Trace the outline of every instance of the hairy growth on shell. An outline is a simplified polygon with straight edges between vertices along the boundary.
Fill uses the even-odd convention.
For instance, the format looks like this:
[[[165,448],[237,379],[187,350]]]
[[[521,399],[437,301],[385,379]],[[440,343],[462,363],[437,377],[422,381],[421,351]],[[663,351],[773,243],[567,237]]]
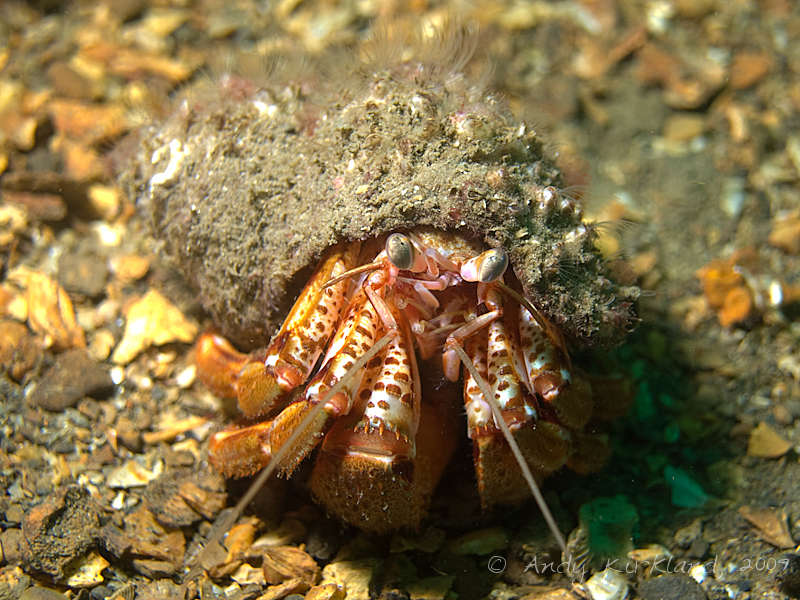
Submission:
[[[636,290],[617,286],[604,275],[602,262],[594,247],[594,233],[582,223],[580,206],[558,191],[562,183],[558,169],[543,155],[543,145],[536,132],[513,119],[505,106],[480,86],[473,86],[456,70],[418,58],[430,54],[441,57],[441,40],[436,52],[422,46],[412,59],[407,52],[383,52],[351,67],[358,76],[346,90],[332,84],[317,92],[310,84],[270,83],[259,85],[245,79],[226,79],[217,96],[183,102],[170,118],[144,133],[141,150],[123,179],[129,193],[149,217],[154,235],[199,291],[204,304],[227,336],[245,348],[264,345],[281,321],[305,277],[324,250],[335,243],[424,226],[457,231],[508,251],[512,266],[528,297],[572,339],[605,343],[619,340],[631,323]],[[448,45],[448,61],[461,67],[465,61],[462,42]],[[573,277],[561,277],[559,264],[576,264]]]

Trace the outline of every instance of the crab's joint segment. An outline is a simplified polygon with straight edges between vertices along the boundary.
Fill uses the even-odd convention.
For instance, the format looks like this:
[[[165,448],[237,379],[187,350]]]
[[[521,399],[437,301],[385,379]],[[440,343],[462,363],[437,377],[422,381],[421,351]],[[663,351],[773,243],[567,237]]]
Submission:
[[[304,401],[295,402],[282,411],[276,419],[271,430],[270,442],[273,455],[285,445],[289,444],[282,454],[285,458],[277,466],[286,476],[290,475],[299,464],[313,449],[322,437],[331,417],[326,409],[332,405],[340,405],[341,401],[335,397],[342,392],[337,392],[328,400],[321,411],[317,411],[314,417],[310,416],[310,412],[314,409],[314,405]],[[300,431],[293,442],[289,442],[290,434]],[[310,422],[303,427],[303,423],[306,417],[310,418]]]
[[[227,477],[243,477],[251,475],[266,467],[270,462],[272,456],[270,438],[272,427],[272,422],[268,421],[249,426],[236,429],[217,432],[211,437],[209,445],[209,456],[211,464]]]
[[[248,361],[248,356],[237,351],[233,347],[226,339],[212,332],[207,332],[200,335],[195,345],[194,358],[197,367],[198,375],[205,385],[216,395],[223,398],[235,398],[237,394],[236,383],[239,373]]]

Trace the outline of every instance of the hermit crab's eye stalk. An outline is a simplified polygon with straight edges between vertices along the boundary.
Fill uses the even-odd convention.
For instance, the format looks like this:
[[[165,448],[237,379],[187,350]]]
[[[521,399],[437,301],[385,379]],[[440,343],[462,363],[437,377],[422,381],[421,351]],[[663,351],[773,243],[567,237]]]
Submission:
[[[407,236],[400,233],[393,233],[387,238],[385,248],[387,256],[392,264],[401,270],[408,270],[413,267],[415,260],[415,250],[411,241]]]
[[[479,282],[486,283],[495,281],[501,278],[508,266],[509,261],[507,253],[501,248],[495,248],[483,253],[483,259],[478,268],[478,278]]]
[[[504,249],[500,248],[494,248],[484,252],[464,263],[461,269],[461,276],[465,281],[487,283],[496,281],[501,278],[508,266],[509,261],[508,256]]]

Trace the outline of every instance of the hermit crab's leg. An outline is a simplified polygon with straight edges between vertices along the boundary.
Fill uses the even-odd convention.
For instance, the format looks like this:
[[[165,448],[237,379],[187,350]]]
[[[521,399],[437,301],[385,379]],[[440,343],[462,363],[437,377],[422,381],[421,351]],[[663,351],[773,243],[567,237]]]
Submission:
[[[274,452],[295,429],[299,421],[326,392],[347,375],[347,382],[344,389],[327,401],[326,412],[320,413],[314,425],[314,429],[301,438],[303,447],[294,449],[290,454],[291,466],[283,466],[284,471],[291,471],[312,448],[330,416],[348,413],[352,404],[350,398],[353,390],[359,387],[361,373],[349,374],[354,360],[366,352],[375,343],[378,321],[364,295],[361,291],[351,300],[344,319],[336,331],[331,347],[335,352],[307,387],[302,399],[284,408],[275,419],[245,427],[231,428],[215,433],[210,440],[209,453],[211,463],[219,470],[229,476],[245,476],[253,473],[274,461]]]
[[[345,520],[374,531],[383,531],[393,528],[416,525],[421,517],[427,498],[438,479],[425,470],[418,472],[416,439],[420,425],[421,402],[418,373],[409,328],[399,312],[397,318],[400,331],[390,343],[375,373],[363,385],[350,415],[337,420],[326,436],[312,474],[311,485],[315,496],[327,507]],[[386,521],[385,514],[392,514],[392,522]]]
[[[564,555],[568,558],[569,556],[564,537],[559,528],[543,497],[540,489],[516,440],[504,418],[501,410],[494,398],[491,388],[484,378],[480,375],[462,346],[458,343],[452,343],[452,348],[457,354],[467,370],[475,381],[491,408],[495,423],[501,431],[522,473],[523,477],[532,493],[551,531]]]
[[[514,320],[506,317],[493,321],[480,336],[485,347],[486,359],[486,378],[494,400],[501,412],[504,420],[521,448],[527,462],[539,477],[549,474],[565,464],[569,451],[569,437],[562,427],[539,418],[534,398],[527,393],[522,361],[515,360],[519,352]],[[511,503],[526,497],[524,483],[518,475],[519,471],[514,465],[514,459],[493,420],[484,426],[483,434],[476,430],[471,435],[474,443],[476,468],[479,490],[484,508],[499,503]],[[502,309],[500,293],[491,287],[487,293],[487,305],[498,310]],[[475,382],[466,389],[474,405],[476,393],[481,390]],[[489,408],[489,399],[481,397],[481,401]]]
[[[387,333],[368,350],[352,363],[349,370],[337,383],[332,386],[312,409],[303,417],[298,426],[273,453],[271,448],[264,451],[271,459],[233,509],[222,512],[213,525],[207,541],[198,554],[196,560],[191,564],[184,581],[195,579],[198,575],[200,567],[208,569],[224,560],[226,553],[219,543],[221,540],[268,479],[283,462],[300,437],[308,430],[326,408],[330,399],[337,395],[350,382],[350,377],[361,372],[365,365],[385,348],[394,336]]]
[[[213,332],[205,332],[198,338],[194,348],[194,361],[198,369],[198,375],[203,382],[216,396],[224,398],[236,398],[236,382],[242,369],[250,360],[249,356],[239,352],[222,336]]]
[[[453,382],[457,381],[460,373],[460,366],[459,357],[455,351],[454,347],[463,343],[463,341],[477,332],[483,329],[502,316],[502,310],[498,308],[470,320],[448,335],[446,341],[442,359],[443,365],[443,371],[446,378]]]
[[[346,249],[333,252],[316,272],[293,307],[279,333],[268,349],[263,370],[253,366],[252,370],[245,368],[240,376],[239,393],[239,403],[244,413],[249,416],[265,413],[280,394],[293,389],[307,380],[334,331],[345,303],[348,286],[346,281],[333,286],[324,286],[326,282],[349,269],[358,257],[359,243],[349,245]],[[251,410],[245,410],[243,403]]]
[[[491,407],[495,425],[500,429],[547,523],[564,554],[568,555],[565,541],[543,497],[524,455],[507,422],[502,409],[496,398],[496,392],[480,374],[464,349],[457,335],[450,334],[446,340],[445,350],[454,352],[461,361]],[[499,305],[499,299],[492,295],[492,283],[501,279],[508,264],[508,257],[502,249],[492,249],[465,263],[461,268],[461,276],[468,281],[477,281],[490,284],[481,290],[480,295],[486,293],[488,300],[497,306],[492,312],[503,312]],[[547,447],[535,442],[532,446],[533,451],[548,451]],[[511,351],[507,351],[509,362],[512,367],[516,362]],[[517,423],[512,423],[519,432],[533,431],[531,428],[519,428]],[[488,321],[491,323],[497,320],[499,315]],[[560,436],[544,436],[556,439]],[[527,412],[523,408],[523,415]]]
[[[342,386],[339,392],[327,400],[324,413],[320,414],[304,434],[298,437],[281,468],[285,474],[290,474],[319,441],[331,418],[337,418],[350,413],[355,397],[365,373],[364,370],[354,373],[352,368],[355,361],[373,347],[383,324],[372,303],[367,300],[365,291],[362,287],[352,300],[348,314],[331,343],[331,348],[335,350],[311,381],[301,399],[291,404],[279,414],[271,433],[271,444],[273,452],[284,444],[290,433],[295,431],[301,419],[327,394],[328,390],[346,378],[348,382]],[[395,338],[398,332],[390,330],[386,334],[391,338]]]
[[[492,248],[471,259],[463,264],[460,269],[460,274],[464,281],[478,282],[478,301],[483,303],[487,292],[496,281],[502,281],[502,277],[508,265],[508,256],[502,248]],[[460,369],[459,358],[453,350],[453,345],[462,343],[464,339],[487,326],[502,316],[501,304],[487,305],[491,308],[489,312],[470,320],[448,336],[443,357],[444,374],[450,381],[457,381]]]
[[[553,409],[560,422],[573,429],[582,429],[590,419],[592,412],[591,387],[583,378],[574,378],[564,352],[555,346],[546,332],[526,307],[519,306],[519,330],[522,354],[531,391],[544,401],[547,406]]]
[[[345,302],[348,282],[325,287],[326,282],[349,269],[356,260],[359,247],[357,243],[344,247],[337,247],[330,252],[304,288],[279,331],[266,351],[263,360],[246,359],[223,340],[207,334],[201,337],[197,345],[196,359],[202,379],[216,391],[235,393],[241,412],[251,418],[273,411],[281,397],[307,380],[334,330]]]
[[[542,332],[544,332],[550,341],[551,345],[559,352],[561,361],[566,365],[567,369],[571,369],[571,361],[566,346],[566,342],[561,331],[552,324],[528,299],[511,287],[506,284],[502,281],[496,281],[495,284],[500,291],[523,307],[528,311],[529,315],[538,325]]]
[[[478,436],[488,434],[494,427],[492,422],[493,418],[489,400],[485,398],[476,380],[469,371],[464,375],[463,396],[468,428],[468,437],[474,441]],[[485,332],[479,332],[466,340],[464,344],[466,352],[470,357],[475,368],[481,377],[486,378],[487,370],[487,358],[488,340]]]

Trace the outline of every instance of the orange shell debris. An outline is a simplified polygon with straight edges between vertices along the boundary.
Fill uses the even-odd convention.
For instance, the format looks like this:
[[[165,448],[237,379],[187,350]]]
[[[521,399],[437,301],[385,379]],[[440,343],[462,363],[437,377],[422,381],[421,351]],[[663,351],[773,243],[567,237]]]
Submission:
[[[701,282],[704,295],[709,305],[717,314],[717,318],[722,326],[727,327],[744,321],[753,314],[754,302],[752,292],[746,284],[744,277],[736,270],[736,256],[726,260],[716,259],[697,271],[697,275]]]

